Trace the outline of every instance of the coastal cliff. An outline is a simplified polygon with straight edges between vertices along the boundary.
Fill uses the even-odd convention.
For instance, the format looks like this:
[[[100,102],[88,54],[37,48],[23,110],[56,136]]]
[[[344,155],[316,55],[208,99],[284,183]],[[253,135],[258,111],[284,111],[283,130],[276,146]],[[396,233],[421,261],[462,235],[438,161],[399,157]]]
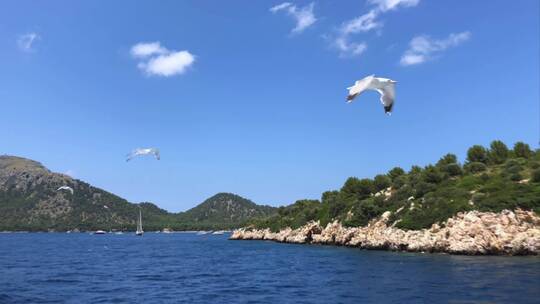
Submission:
[[[368,249],[375,249],[416,252],[441,252],[453,254],[482,255],[538,255],[540,251],[540,218],[535,212],[518,209],[514,211],[504,210],[499,213],[472,211],[459,213],[440,224],[436,223],[427,229],[415,230],[403,230],[388,224],[392,212],[387,211],[364,227],[344,227],[337,221],[332,222],[323,227],[318,222],[312,221],[297,229],[286,228],[274,233],[269,229],[261,229],[243,228],[233,231],[230,240],[267,240],[287,243],[340,245]]]

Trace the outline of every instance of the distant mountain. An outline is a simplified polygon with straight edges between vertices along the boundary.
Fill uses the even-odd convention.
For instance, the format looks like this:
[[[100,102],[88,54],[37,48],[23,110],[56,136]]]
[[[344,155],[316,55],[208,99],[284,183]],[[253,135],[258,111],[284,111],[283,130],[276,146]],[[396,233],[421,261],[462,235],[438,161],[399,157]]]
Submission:
[[[197,206],[179,215],[181,222],[190,223],[196,223],[210,228],[215,227],[227,227],[232,228],[240,225],[251,219],[255,218],[271,216],[277,212],[277,208],[274,207],[258,205],[251,201],[231,193],[218,193]]]
[[[183,213],[170,213],[150,203],[133,204],[118,196],[66,175],[52,172],[38,162],[24,158],[4,155],[0,157],[0,230],[63,231],[74,229],[87,230],[105,229],[134,230],[139,206],[142,210],[145,230],[159,230],[166,227],[178,230],[194,229],[222,229],[238,227],[245,221],[260,216],[272,215],[275,208],[258,205],[237,195],[229,194],[218,194],[196,207]],[[57,191],[58,188],[65,185],[74,189],[73,195],[68,191]]]

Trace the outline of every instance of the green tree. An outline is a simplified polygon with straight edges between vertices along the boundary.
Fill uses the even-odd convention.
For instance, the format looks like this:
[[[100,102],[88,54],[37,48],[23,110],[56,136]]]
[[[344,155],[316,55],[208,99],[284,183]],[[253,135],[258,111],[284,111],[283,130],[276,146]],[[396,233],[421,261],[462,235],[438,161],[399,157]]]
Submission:
[[[407,179],[405,175],[403,175],[395,178],[392,182],[392,186],[394,189],[398,189],[405,185],[407,183]]]
[[[391,185],[391,180],[387,175],[383,175],[379,174],[381,175],[376,175],[374,179],[374,183],[375,191],[377,192],[383,190],[387,188]]]
[[[467,173],[473,173],[473,174],[482,172],[487,170],[487,166],[484,163],[480,162],[470,162],[465,165],[464,168]]]
[[[458,164],[457,160],[457,156],[449,153],[444,156],[437,162],[436,167],[443,173],[447,176],[454,177],[452,176],[457,176],[462,174],[462,170],[460,165]]]
[[[532,151],[529,145],[525,143],[521,142],[516,142],[513,149],[514,154],[516,157],[529,158],[533,155]]]
[[[487,153],[486,149],[482,146],[478,145],[475,145],[468,149],[467,154],[467,162],[470,163],[474,162],[487,163],[488,158],[487,157]]]
[[[362,199],[368,197],[373,193],[375,192],[375,189],[373,180],[366,178],[360,180],[358,192],[359,198]]]
[[[339,191],[327,191],[323,193],[322,196],[321,200],[323,204],[327,203],[328,204],[334,202],[337,198],[339,194]]]
[[[402,168],[398,167],[395,167],[389,171],[387,175],[392,179],[392,181],[396,178],[405,174],[405,172]]]
[[[460,165],[456,163],[452,163],[454,164],[447,164],[444,168],[440,169],[449,176],[451,177],[458,176],[462,174],[462,169]]]
[[[509,149],[508,148],[502,141],[498,140],[495,140],[491,142],[490,149],[488,153],[488,159],[490,163],[495,164],[500,164],[505,162],[508,157],[509,153]]]
[[[540,169],[537,169],[532,172],[532,176],[531,181],[533,182],[540,183]]]
[[[422,168],[420,166],[414,165],[410,168],[409,175],[420,174],[422,172]]]
[[[449,164],[456,164],[457,162],[457,156],[453,154],[449,153],[444,156],[437,162],[436,166],[442,169],[444,167]]]
[[[444,178],[444,176],[438,168],[438,167],[432,165],[428,165],[423,172],[423,178],[425,182],[436,184],[441,182]]]
[[[342,193],[349,199],[352,195],[357,199],[362,199],[367,197],[374,192],[374,185],[372,179],[359,179],[355,177],[350,177],[345,183],[341,190]]]

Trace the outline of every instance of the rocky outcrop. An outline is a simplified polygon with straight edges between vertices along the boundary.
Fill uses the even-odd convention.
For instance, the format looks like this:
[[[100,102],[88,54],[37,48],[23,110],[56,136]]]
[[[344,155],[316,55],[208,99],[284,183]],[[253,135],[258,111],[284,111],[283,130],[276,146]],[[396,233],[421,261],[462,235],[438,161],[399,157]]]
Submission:
[[[429,229],[415,230],[403,230],[389,225],[390,211],[385,212],[380,218],[371,221],[366,227],[344,227],[337,221],[330,223],[323,228],[318,222],[311,222],[297,229],[287,228],[275,233],[267,229],[260,230],[249,228],[238,229],[233,232],[230,239],[235,240],[269,240],[281,242],[339,245],[371,249],[377,249],[419,252],[443,252],[455,254],[481,255],[485,254],[498,255],[536,255],[540,253],[540,217],[533,212],[518,209],[514,211],[505,210],[499,213],[472,211],[464,213],[459,213],[442,224],[434,224]]]

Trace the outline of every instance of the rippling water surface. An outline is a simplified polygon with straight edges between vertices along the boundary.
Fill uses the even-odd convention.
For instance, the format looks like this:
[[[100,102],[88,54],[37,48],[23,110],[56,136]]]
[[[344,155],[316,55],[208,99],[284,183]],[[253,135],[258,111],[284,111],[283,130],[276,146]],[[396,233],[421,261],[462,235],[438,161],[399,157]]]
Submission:
[[[103,235],[47,233],[26,234],[0,234],[0,303],[174,303],[178,302],[199,303],[445,303],[538,303],[540,299],[540,257],[473,257],[436,254],[418,254],[371,251],[340,247],[282,244],[260,241],[227,241],[227,235],[198,235],[185,233],[165,234],[146,233],[142,238],[132,234],[116,235]]]

